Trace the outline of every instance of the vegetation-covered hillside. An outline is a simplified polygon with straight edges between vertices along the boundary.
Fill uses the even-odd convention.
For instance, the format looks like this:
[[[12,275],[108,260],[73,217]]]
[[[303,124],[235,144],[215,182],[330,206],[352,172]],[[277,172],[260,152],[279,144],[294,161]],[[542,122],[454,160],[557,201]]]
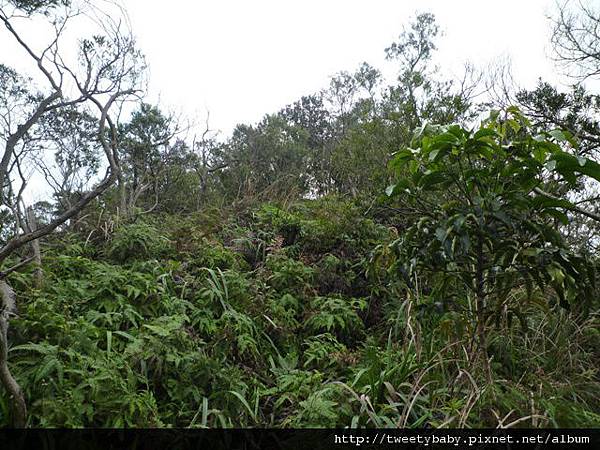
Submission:
[[[277,206],[269,204],[244,210],[197,214],[186,218],[163,216],[120,226],[111,234],[94,236],[86,242],[83,235],[67,234],[53,238],[44,253],[44,287],[34,288],[33,272],[14,274],[10,277],[21,301],[18,319],[12,320],[11,366],[29,401],[31,426],[278,426],[496,426],[532,416],[519,423],[525,426],[598,426],[598,381],[596,370],[600,340],[597,315],[581,319],[565,310],[549,308],[541,290],[528,299],[524,288],[510,294],[521,307],[518,315],[505,314],[486,326],[492,383],[487,382],[483,365],[469,354],[473,329],[466,296],[449,306],[435,302],[425,283],[410,290],[386,265],[385,248],[397,238],[397,230],[365,217],[365,207],[333,198]],[[9,417],[6,398],[2,403],[3,421]]]
[[[389,82],[370,64],[334,76],[328,87],[264,117],[258,124],[237,126],[230,137],[218,137],[208,126],[193,139],[185,139],[184,126],[160,107],[140,101],[127,116],[127,106],[142,95],[144,58],[113,12],[103,17],[88,1],[0,1],[0,22],[30,60],[42,83],[0,63],[0,426],[84,427],[600,427],[600,330],[598,268],[599,99],[579,82],[567,93],[542,82],[532,91],[515,88],[468,67],[462,79],[450,79],[432,68],[439,29],[432,14],[419,14],[386,50],[387,59],[397,67],[397,78]],[[553,43],[561,56],[582,78],[597,76],[600,60],[588,36],[600,22],[598,11],[564,7],[555,15]],[[67,23],[88,18],[101,30],[78,44],[79,56],[71,61],[63,43]],[[18,24],[34,20],[55,34],[42,54],[29,45]],[[27,205],[25,193],[41,183],[47,185],[48,199]]]

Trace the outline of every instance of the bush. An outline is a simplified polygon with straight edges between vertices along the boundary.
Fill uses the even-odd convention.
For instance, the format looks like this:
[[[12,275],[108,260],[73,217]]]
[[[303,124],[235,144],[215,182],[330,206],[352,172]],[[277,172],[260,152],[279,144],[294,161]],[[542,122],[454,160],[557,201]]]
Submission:
[[[138,222],[133,224],[123,225],[116,230],[108,246],[107,253],[108,256],[118,262],[127,262],[138,259],[139,260],[153,258],[158,259],[167,255],[172,250],[169,239],[164,235],[154,226],[150,224],[142,222]]]

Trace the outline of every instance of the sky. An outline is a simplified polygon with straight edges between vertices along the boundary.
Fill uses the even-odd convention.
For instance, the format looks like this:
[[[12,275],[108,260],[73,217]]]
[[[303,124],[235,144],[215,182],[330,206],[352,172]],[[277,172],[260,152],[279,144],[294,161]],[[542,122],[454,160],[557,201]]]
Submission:
[[[549,44],[550,25],[547,17],[555,3],[549,0],[419,0],[373,0],[368,2],[352,0],[240,0],[197,1],[175,0],[164,2],[144,0],[123,0],[140,47],[144,52],[150,67],[149,98],[202,123],[209,110],[211,127],[227,135],[237,123],[252,123],[305,95],[324,89],[332,75],[341,70],[353,70],[364,60],[387,73],[393,73],[393,63],[384,61],[384,51],[418,12],[434,13],[443,33],[438,42],[437,62],[442,75],[460,75],[464,63],[468,61],[480,67],[485,67],[498,58],[510,58],[515,79],[523,86],[533,87],[539,77],[557,82]]]
[[[203,126],[206,116],[210,111],[210,126],[225,136],[239,123],[256,123],[267,113],[273,113],[304,95],[313,93],[327,86],[331,76],[342,70],[353,71],[364,60],[390,77],[395,74],[395,65],[384,60],[384,51],[419,12],[433,12],[441,31],[435,60],[444,78],[458,77],[466,61],[482,68],[499,59],[511,59],[514,78],[524,87],[533,87],[539,77],[559,84],[549,45],[550,24],[547,17],[554,9],[554,0],[383,0],[362,1],[352,0],[168,0],[120,0],[128,14],[133,31],[149,65],[148,101]],[[25,53],[11,42],[4,30],[0,34],[0,60],[26,72],[30,61]],[[22,24],[28,41],[43,40],[42,26]]]

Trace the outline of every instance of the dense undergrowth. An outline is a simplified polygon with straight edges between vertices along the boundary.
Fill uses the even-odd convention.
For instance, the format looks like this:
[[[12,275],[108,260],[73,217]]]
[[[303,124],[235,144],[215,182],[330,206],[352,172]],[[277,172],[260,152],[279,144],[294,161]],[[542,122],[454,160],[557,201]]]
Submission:
[[[418,280],[410,289],[390,269],[386,247],[398,236],[391,217],[333,197],[285,206],[266,204],[241,211],[198,214],[185,217],[149,216],[129,224],[102,227],[90,234],[63,233],[44,245],[44,285],[35,289],[31,272],[12,273],[9,280],[19,296],[20,316],[12,321],[10,361],[15,375],[25,392],[30,411],[29,425],[47,427],[320,427],[349,426],[356,427],[523,426],[600,427],[600,381],[597,364],[600,359],[600,336],[597,306],[586,318],[539,300],[550,294],[537,291],[531,296],[517,289],[510,295],[525,308],[521,321],[507,316],[487,326],[491,374],[471,352],[473,329],[466,299],[455,298],[456,307],[447,308],[433,301]],[[0,426],[8,422],[8,400],[0,396]]]

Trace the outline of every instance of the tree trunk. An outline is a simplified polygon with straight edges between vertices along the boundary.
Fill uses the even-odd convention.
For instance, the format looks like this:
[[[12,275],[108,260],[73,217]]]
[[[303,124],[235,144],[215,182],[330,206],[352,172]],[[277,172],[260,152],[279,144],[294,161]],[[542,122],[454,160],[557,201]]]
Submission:
[[[481,356],[486,377],[489,384],[492,383],[491,369],[487,349],[487,339],[485,327],[485,319],[486,297],[485,290],[484,267],[485,263],[484,259],[483,248],[484,243],[482,233],[478,235],[477,249],[476,284],[476,318],[477,322],[476,329],[476,339],[479,349],[479,355]]]
[[[117,176],[117,180],[119,192],[120,206],[120,215],[126,218],[128,210],[127,190],[124,179],[120,173]]]
[[[9,319],[10,315],[15,313],[15,294],[8,284],[4,281],[0,279],[0,381],[6,390],[8,395],[12,413],[12,426],[19,428],[25,428],[27,420],[27,409],[25,399],[22,390],[10,372],[8,365],[8,333]]]
[[[43,281],[43,274],[41,254],[40,244],[39,239],[34,239],[36,240],[31,241],[31,245],[34,259],[33,258],[33,263],[35,267],[34,272],[34,284],[37,289],[41,288]],[[27,207],[27,224],[28,228],[27,232],[34,232],[37,228],[37,224],[34,212],[32,207]]]

